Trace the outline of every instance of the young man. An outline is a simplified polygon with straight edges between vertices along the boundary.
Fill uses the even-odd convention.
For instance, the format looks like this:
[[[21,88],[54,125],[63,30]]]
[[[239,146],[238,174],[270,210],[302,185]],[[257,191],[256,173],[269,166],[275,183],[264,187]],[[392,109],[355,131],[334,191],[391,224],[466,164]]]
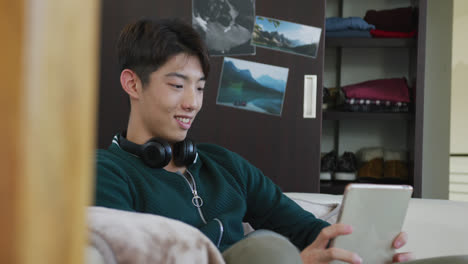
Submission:
[[[205,47],[197,33],[188,25],[176,20],[162,20],[158,21],[140,20],[125,27],[119,38],[117,47],[121,73],[120,79],[122,87],[130,99],[131,109],[127,131],[116,135],[108,150],[99,150],[97,157],[97,174],[96,205],[131,211],[156,214],[180,220],[201,230],[221,250],[227,263],[327,263],[333,260],[341,260],[350,263],[361,263],[360,258],[354,253],[334,248],[326,248],[331,238],[352,233],[352,227],[340,224],[331,225],[313,216],[284,195],[277,186],[258,169],[236,154],[219,146],[208,144],[194,145],[185,137],[202,105],[204,85],[209,71],[209,59]],[[263,229],[244,239],[242,222],[249,222],[256,230]],[[398,248],[406,244],[406,236],[403,232],[395,240],[393,247]],[[409,254],[396,254],[394,261],[403,261],[409,259]]]

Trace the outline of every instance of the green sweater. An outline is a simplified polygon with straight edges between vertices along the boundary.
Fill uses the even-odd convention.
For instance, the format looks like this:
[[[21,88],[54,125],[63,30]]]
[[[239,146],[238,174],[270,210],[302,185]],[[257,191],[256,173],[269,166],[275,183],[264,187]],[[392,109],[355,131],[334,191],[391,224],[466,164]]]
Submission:
[[[97,161],[96,205],[130,211],[155,214],[179,220],[198,228],[207,236],[223,251],[244,237],[242,222],[248,222],[256,229],[269,229],[286,236],[301,250],[313,242],[319,233],[328,223],[316,218],[282,193],[280,189],[258,169],[237,154],[212,144],[198,144],[198,158],[188,169],[195,182],[196,193],[203,200],[203,204],[197,209],[193,190],[187,179],[181,174],[169,172],[163,169],[148,167],[137,157],[121,149],[115,139],[107,150],[97,150]]]

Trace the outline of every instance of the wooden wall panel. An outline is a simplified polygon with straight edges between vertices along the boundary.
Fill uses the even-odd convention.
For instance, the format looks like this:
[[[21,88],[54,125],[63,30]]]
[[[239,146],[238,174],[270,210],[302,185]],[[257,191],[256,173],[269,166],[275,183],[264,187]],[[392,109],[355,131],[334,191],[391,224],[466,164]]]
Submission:
[[[21,140],[20,133],[20,123],[21,101],[23,94],[20,88],[22,79],[21,64],[22,57],[21,48],[19,44],[23,42],[23,14],[24,4],[22,0],[14,1],[2,0],[0,8],[0,29],[3,35],[0,48],[0,55],[2,59],[2,63],[0,63],[0,70],[3,82],[2,85],[2,94],[0,97],[0,120],[3,122],[0,130],[0,137],[2,140],[0,151],[0,234],[0,263],[15,263],[14,246],[15,231],[18,227],[16,224],[17,209],[16,204],[18,176],[21,168],[20,159],[20,153],[17,145]]]
[[[3,126],[0,133],[3,140],[1,155],[2,182],[0,186],[2,209],[0,263],[84,263],[84,248],[87,238],[85,211],[91,200],[94,169],[95,119],[98,56],[99,4],[93,0],[74,1],[70,0],[38,0],[34,1],[11,1],[2,3],[1,27],[6,37],[2,42],[2,74],[6,73],[1,104]]]

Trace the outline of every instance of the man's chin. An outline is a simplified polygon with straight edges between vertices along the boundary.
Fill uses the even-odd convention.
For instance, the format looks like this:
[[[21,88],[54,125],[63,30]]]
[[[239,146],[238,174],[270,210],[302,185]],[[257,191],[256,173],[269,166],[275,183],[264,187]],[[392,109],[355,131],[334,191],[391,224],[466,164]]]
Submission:
[[[176,135],[171,138],[170,137],[169,143],[172,144],[179,142],[184,141],[187,136],[187,133],[185,133],[181,134],[183,133]]]

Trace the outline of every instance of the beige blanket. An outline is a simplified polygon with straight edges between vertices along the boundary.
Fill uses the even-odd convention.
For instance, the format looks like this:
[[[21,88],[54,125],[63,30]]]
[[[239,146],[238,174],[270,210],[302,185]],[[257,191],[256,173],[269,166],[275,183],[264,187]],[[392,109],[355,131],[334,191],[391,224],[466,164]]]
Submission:
[[[182,263],[186,264],[195,263],[199,264],[208,263],[212,264],[225,263],[221,254],[213,243],[203,234],[198,229],[179,221],[155,215],[139,213],[135,213],[100,207],[88,207],[88,228],[90,232],[90,244],[98,250],[104,258],[106,264],[147,263]]]

